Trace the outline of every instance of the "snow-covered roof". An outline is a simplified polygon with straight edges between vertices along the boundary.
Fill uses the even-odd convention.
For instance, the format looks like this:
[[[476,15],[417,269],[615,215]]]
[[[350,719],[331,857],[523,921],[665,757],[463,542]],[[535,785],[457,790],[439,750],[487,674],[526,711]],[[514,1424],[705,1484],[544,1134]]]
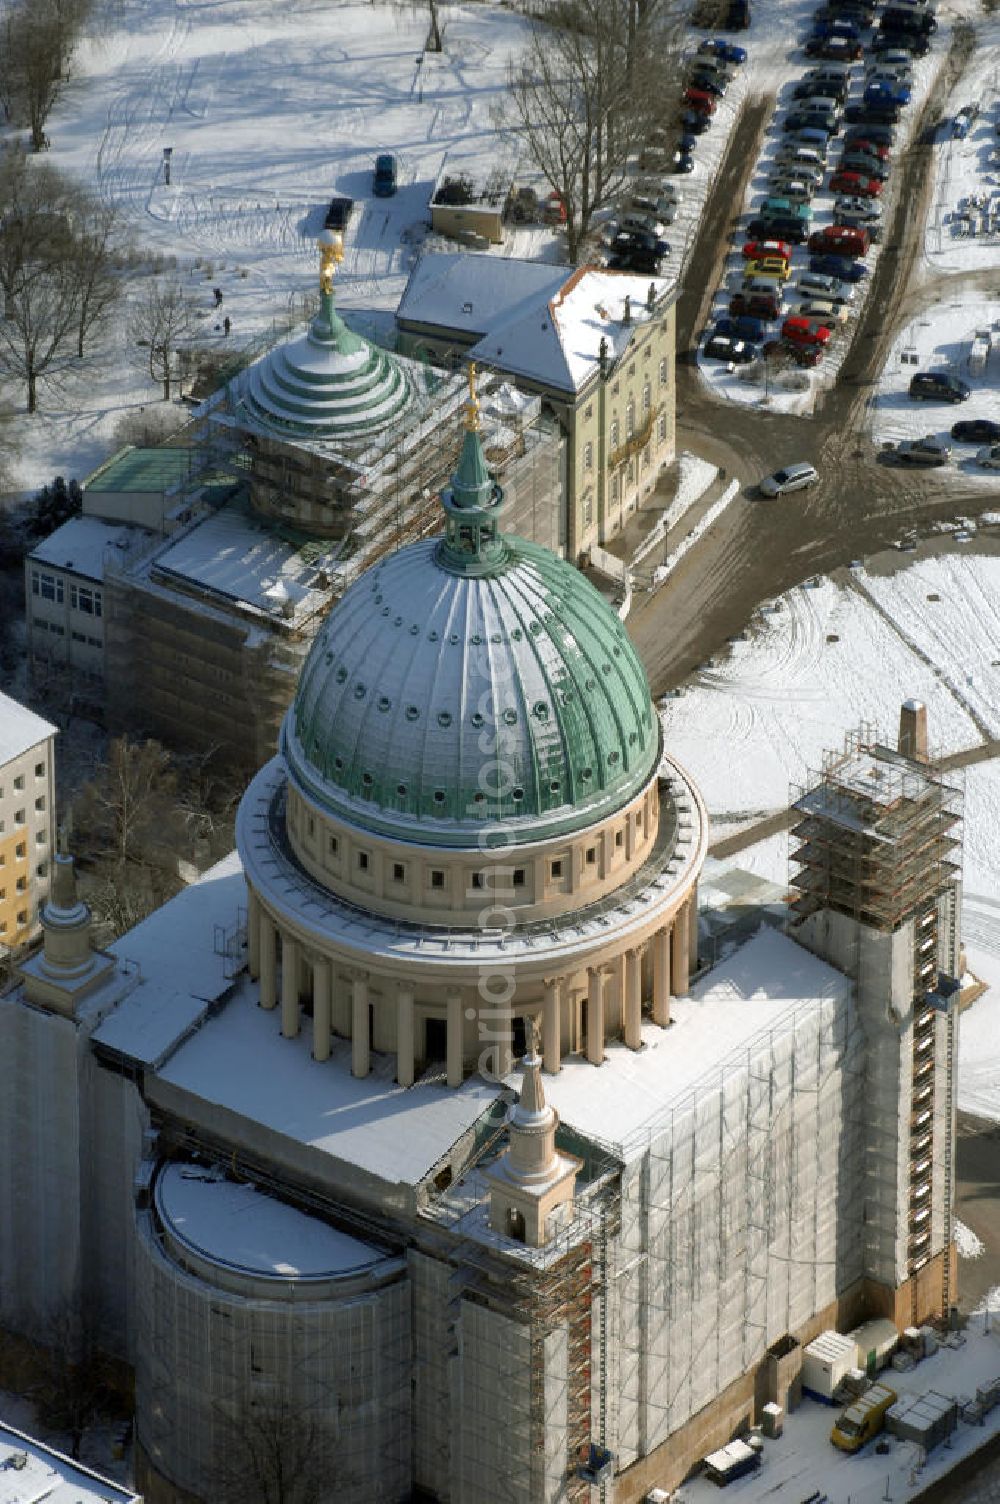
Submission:
[[[79,516],[69,520],[36,546],[28,556],[32,561],[58,568],[97,581],[103,581],[106,561],[123,561],[134,545],[149,537],[147,530],[136,526],[109,523],[93,516]]]
[[[257,986],[246,979],[225,1006],[185,1042],[158,1073],[158,1078],[189,1096],[225,1108],[234,1114],[392,1184],[416,1185],[489,1107],[501,1089],[476,1077],[454,1090],[437,1081],[401,1088],[392,1079],[395,1057],[375,1054],[373,1073],[360,1079],[351,1074],[351,1045],[337,1040],[326,1062],[313,1060],[309,1027],[292,1040],[281,1036],[279,1011],[260,1009]]]
[[[274,1279],[315,1280],[355,1275],[382,1261],[383,1252],[248,1184],[231,1181],[215,1170],[193,1164],[176,1162],[167,1165],[157,1179],[156,1202],[161,1219],[176,1238],[206,1259],[239,1271]]]
[[[153,566],[154,577],[192,582],[223,600],[293,622],[314,613],[330,603],[330,586],[327,571],[333,570],[337,547],[289,534],[278,525],[255,518],[243,500],[235,499],[191,528],[158,555]]]
[[[246,903],[246,888],[238,855],[234,852],[121,938],[110,948],[122,968],[134,978],[134,985],[116,1009],[94,1030],[94,1041],[142,1065],[155,1065],[167,1057],[174,1047],[203,1017],[232,984],[231,966],[216,947],[217,936],[231,934]]]
[[[499,370],[557,389],[575,393],[583,388],[599,368],[601,339],[607,340],[609,357],[614,360],[624,352],[636,328],[651,317],[646,302],[652,285],[658,313],[670,285],[665,279],[586,267],[574,270],[526,261],[482,255],[424,255],[412,274],[396,315],[401,325],[426,325],[479,337],[468,354]],[[624,322],[625,298],[630,300],[630,322]]]
[[[0,1424],[0,1504],[32,1504],[43,1500],[48,1504],[141,1504],[139,1497],[130,1490],[103,1478],[89,1469],[13,1428]]]
[[[0,767],[23,754],[49,737],[58,734],[58,728],[12,698],[0,692]]]
[[[779,932],[764,927],[695,985],[689,998],[671,1001],[671,1025],[665,1030],[652,1025],[642,1027],[643,1050],[636,1052],[617,1042],[607,1043],[605,1063],[599,1070],[578,1058],[564,1061],[559,1074],[545,1077],[546,1100],[557,1109],[562,1123],[627,1160],[644,1150],[649,1133],[668,1123],[671,1110],[684,1106],[697,1091],[713,1089],[730,1069],[742,1068],[758,1047],[769,1052],[774,1034],[795,1027],[806,1007],[818,1014],[824,1001],[831,1003],[849,996],[849,979]],[[509,1084],[519,1085],[520,1073],[515,1073]]]

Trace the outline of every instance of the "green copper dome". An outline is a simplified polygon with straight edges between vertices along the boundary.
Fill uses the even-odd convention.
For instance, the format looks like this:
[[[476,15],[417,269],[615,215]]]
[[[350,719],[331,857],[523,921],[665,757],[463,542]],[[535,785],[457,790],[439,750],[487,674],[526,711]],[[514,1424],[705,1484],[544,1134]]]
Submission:
[[[460,570],[449,564],[447,540],[428,540],[402,550],[369,570],[334,607],[312,648],[283,728],[282,747],[294,783],[331,814],[387,837],[460,848],[490,841],[491,823],[499,821],[515,842],[540,840],[586,827],[627,803],[654,773],[660,754],[660,732],[644,671],[619,619],[578,571],[543,548],[517,538],[503,537],[503,558],[488,572]]]

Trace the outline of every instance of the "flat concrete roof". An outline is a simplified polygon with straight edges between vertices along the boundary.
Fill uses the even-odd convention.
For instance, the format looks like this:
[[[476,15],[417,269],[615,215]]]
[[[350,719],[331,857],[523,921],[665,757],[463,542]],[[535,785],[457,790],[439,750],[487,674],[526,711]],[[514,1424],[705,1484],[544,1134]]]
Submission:
[[[142,1504],[141,1496],[105,1478],[23,1433],[0,1423],[0,1504],[56,1504]]]

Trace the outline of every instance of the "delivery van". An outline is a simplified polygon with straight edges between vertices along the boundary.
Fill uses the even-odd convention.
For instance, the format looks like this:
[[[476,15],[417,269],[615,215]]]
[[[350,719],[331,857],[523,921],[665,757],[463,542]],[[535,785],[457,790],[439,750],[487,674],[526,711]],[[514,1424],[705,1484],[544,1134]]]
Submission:
[[[897,1400],[897,1394],[886,1385],[875,1384],[843,1411],[832,1429],[830,1438],[833,1444],[845,1452],[854,1453],[883,1430],[887,1411]]]

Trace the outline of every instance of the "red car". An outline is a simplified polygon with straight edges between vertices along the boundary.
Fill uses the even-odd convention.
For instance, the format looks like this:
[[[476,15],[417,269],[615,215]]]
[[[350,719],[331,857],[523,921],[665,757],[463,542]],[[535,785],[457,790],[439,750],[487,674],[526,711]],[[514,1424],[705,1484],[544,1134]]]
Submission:
[[[881,181],[850,170],[843,170],[832,173],[829,186],[832,192],[856,196],[874,198],[881,195],[883,185]]]
[[[852,226],[829,226],[810,235],[807,242],[809,252],[814,255],[829,254],[847,255],[853,258],[865,256],[870,244],[870,236],[867,230],[862,227]]]
[[[714,114],[716,109],[716,100],[705,91],[691,87],[684,92],[683,100],[686,107],[703,115],[710,116]]]
[[[792,316],[784,320],[781,331],[783,339],[793,344],[817,346],[824,345],[830,340],[831,332],[828,327],[806,317]]]
[[[861,152],[867,155],[873,155],[883,162],[889,162],[891,153],[888,146],[870,141],[863,137],[852,138],[845,142],[844,150],[850,152]]]
[[[731,317],[749,316],[769,321],[780,316],[782,308],[782,299],[779,291],[773,294],[761,293],[736,293],[729,300],[728,311]]]
[[[747,260],[760,260],[770,257],[779,257],[790,265],[792,254],[792,246],[783,240],[762,239],[749,241],[742,246],[742,257]]]

